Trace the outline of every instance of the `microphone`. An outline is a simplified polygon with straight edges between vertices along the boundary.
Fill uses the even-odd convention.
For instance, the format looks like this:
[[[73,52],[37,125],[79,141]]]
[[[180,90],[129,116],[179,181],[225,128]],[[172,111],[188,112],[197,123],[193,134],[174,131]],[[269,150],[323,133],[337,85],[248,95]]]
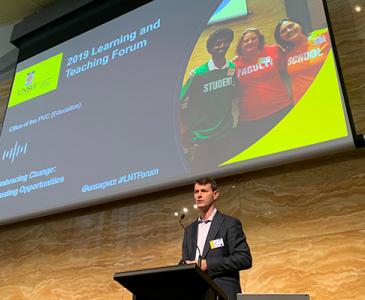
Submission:
[[[184,230],[185,228],[185,227],[183,223],[182,222],[182,221],[185,217],[185,213],[189,212],[188,211],[188,209],[187,208],[183,208],[182,211],[182,212],[179,219],[179,223]],[[175,212],[175,216],[178,216],[178,212]]]
[[[184,230],[185,228],[185,227],[182,222],[182,221],[185,217],[185,215],[183,212],[180,216],[179,221],[179,223]]]

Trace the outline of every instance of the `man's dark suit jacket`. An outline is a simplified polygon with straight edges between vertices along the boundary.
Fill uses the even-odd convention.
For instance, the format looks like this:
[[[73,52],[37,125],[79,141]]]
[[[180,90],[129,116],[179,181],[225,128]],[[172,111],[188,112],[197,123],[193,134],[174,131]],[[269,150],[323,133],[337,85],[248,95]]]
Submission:
[[[217,212],[214,217],[208,233],[204,248],[201,253],[202,259],[206,260],[208,268],[208,274],[226,293],[231,299],[236,299],[236,294],[241,292],[239,274],[239,270],[249,269],[252,265],[252,260],[249,247],[244,234],[241,223],[238,219]],[[182,250],[182,261],[189,260],[195,260],[197,245],[198,220],[185,228]],[[223,238],[224,246],[219,248],[211,249],[209,241]]]

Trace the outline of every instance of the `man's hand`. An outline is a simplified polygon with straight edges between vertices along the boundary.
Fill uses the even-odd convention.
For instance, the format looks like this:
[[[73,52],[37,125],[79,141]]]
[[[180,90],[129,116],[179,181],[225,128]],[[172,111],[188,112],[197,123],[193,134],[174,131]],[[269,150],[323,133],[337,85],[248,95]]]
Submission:
[[[204,271],[205,271],[209,268],[208,267],[207,263],[205,259],[202,259],[201,262],[201,264],[200,268]],[[188,264],[194,264],[199,265],[198,261],[196,260],[186,260],[185,263]]]
[[[188,264],[197,264],[199,263],[195,260],[186,260],[185,263]]]
[[[207,263],[205,259],[201,260],[201,267],[200,268],[204,271],[205,271],[209,268],[208,267]]]

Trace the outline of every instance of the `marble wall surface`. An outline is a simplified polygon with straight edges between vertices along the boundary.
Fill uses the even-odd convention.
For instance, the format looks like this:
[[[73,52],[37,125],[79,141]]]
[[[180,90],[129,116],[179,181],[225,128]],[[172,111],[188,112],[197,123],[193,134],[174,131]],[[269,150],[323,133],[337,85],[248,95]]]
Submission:
[[[239,217],[242,221],[252,250],[254,261],[252,269],[241,273],[241,281],[245,291],[251,293],[309,293],[314,300],[342,299],[365,300],[365,149],[354,151],[231,177],[219,180],[222,197],[217,204],[223,212]],[[180,257],[182,230],[173,214],[175,210],[184,207],[192,207],[192,189],[188,186],[103,205],[0,227],[0,299],[12,300],[105,299],[131,299],[130,293],[111,279],[116,272],[177,264]],[[365,95],[364,28],[365,12],[356,13],[354,9],[355,0],[328,0],[336,41],[355,124],[359,133],[365,132]],[[185,222],[189,223],[197,216],[194,210],[188,214]]]

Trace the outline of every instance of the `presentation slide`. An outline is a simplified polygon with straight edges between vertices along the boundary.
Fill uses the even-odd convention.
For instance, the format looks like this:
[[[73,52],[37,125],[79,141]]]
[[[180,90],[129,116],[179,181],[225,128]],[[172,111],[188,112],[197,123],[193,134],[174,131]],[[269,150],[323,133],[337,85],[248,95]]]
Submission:
[[[45,51],[18,64],[0,140],[0,224],[127,197],[186,183],[201,175],[223,176],[347,149],[354,146],[326,20],[322,26],[305,33],[301,24],[285,15],[265,10],[253,10],[252,14],[246,15],[251,1],[198,1],[156,0],[148,4]],[[224,22],[214,22],[220,16],[224,16]],[[268,25],[261,29],[263,18]]]

